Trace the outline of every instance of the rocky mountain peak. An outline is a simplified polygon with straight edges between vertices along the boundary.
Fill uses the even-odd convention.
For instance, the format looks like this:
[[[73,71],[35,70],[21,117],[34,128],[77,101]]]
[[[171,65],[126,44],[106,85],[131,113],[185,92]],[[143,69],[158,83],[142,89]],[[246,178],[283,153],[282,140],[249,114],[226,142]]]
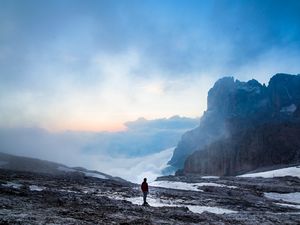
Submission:
[[[239,117],[245,117],[255,113],[257,110],[257,108],[264,108],[268,106],[268,102],[267,98],[266,87],[262,85],[257,81],[253,79],[247,82],[243,82],[236,80],[232,77],[226,77],[218,80],[213,87],[209,90],[208,95],[207,101],[208,105],[208,111],[213,111],[217,114],[226,118],[238,116]]]
[[[299,123],[300,117],[300,75],[276,74],[270,81],[268,86],[260,84],[258,81],[253,79],[246,82],[236,80],[232,77],[225,77],[218,80],[208,92],[207,103],[208,106],[200,121],[199,127],[184,134],[181,140],[178,144],[170,161],[170,165],[180,168],[182,167],[186,158],[194,152],[202,149],[206,149],[208,154],[215,151],[216,147],[207,148],[213,143],[219,140],[225,139],[229,140],[235,135],[235,139],[241,142],[249,140],[255,131],[261,131],[262,136],[272,125],[277,124],[276,128],[281,129],[281,124],[288,123],[293,127],[294,123]],[[240,151],[239,145],[243,146],[244,144],[237,141],[233,140],[235,144],[230,143],[228,146],[234,147]],[[275,133],[271,135],[274,139],[281,132]],[[261,130],[257,127],[262,125],[266,126]],[[244,133],[244,139],[240,138],[240,133]],[[266,143],[264,147],[273,147]],[[235,151],[231,150],[235,158]],[[298,132],[299,131],[295,128],[291,129]],[[265,144],[265,138],[261,141]],[[260,149],[263,153],[265,149]],[[220,142],[222,146],[225,144]],[[221,156],[219,160],[223,160]],[[199,165],[204,166],[200,162]],[[248,147],[243,148],[248,150]],[[189,157],[190,162],[192,157]],[[284,140],[281,144],[284,144]]]

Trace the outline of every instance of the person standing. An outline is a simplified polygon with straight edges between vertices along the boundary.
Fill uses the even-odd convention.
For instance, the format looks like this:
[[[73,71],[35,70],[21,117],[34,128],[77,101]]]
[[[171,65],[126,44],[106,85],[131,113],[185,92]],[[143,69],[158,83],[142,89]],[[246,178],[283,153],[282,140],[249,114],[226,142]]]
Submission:
[[[149,205],[146,200],[147,199],[148,191],[149,191],[148,187],[147,178],[144,178],[144,180],[142,184],[141,185],[141,189],[143,193],[143,202],[144,200],[143,205],[146,206],[144,205]]]

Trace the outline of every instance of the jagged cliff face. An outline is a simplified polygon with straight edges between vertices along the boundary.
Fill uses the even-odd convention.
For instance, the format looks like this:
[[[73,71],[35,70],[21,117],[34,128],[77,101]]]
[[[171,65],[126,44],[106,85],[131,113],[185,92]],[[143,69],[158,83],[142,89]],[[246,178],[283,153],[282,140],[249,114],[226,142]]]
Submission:
[[[270,81],[268,87],[254,80],[246,82],[235,81],[232,77],[226,77],[218,80],[208,94],[208,107],[201,120],[199,127],[185,134],[182,138],[174,152],[173,157],[169,163],[178,168],[184,167],[185,173],[195,173],[221,175],[228,175],[243,171],[248,171],[260,167],[280,163],[288,163],[292,162],[291,158],[281,162],[279,159],[282,152],[278,151],[271,143],[276,143],[295,158],[296,151],[300,151],[300,144],[295,140],[300,138],[297,122],[299,118],[300,110],[300,76],[281,74],[277,74]],[[275,151],[280,154],[276,155],[277,160],[269,162],[265,161],[260,155],[267,151]],[[281,133],[286,123],[291,128],[285,136]],[[291,150],[286,146],[286,142],[293,143],[296,147]],[[266,132],[271,129],[276,129],[273,133],[267,134]],[[280,143],[275,142],[280,135]],[[258,160],[249,160],[258,156]],[[267,139],[259,139],[268,135]],[[292,131],[293,135],[288,136]],[[248,156],[244,158],[244,154]]]
[[[241,130],[229,138],[219,140],[190,155],[185,162],[184,171],[186,173],[195,173],[205,175],[215,175],[219,176],[234,175],[238,175],[261,168],[267,167],[271,167],[275,165],[286,165],[300,163],[300,124],[288,122],[284,124],[274,124],[270,123],[259,126]]]

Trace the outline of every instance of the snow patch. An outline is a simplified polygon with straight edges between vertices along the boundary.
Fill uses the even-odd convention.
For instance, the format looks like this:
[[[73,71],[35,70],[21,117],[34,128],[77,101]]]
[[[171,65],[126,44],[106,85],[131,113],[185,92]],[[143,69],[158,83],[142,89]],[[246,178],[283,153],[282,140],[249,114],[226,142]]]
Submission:
[[[90,172],[87,172],[83,173],[87,176],[92,177],[103,179],[109,179],[107,177],[101,174]]]
[[[295,208],[300,209],[300,205],[289,204],[281,203],[275,203],[275,204],[287,207]]]
[[[188,205],[186,206],[190,209],[189,210],[195,213],[201,214],[202,213],[206,211],[211,213],[218,214],[226,214],[237,213],[237,211],[235,211],[231,210],[218,207],[201,206],[192,205]]]
[[[264,193],[265,197],[269,198],[270,199],[276,200],[280,200],[291,203],[296,203],[300,204],[300,192],[287,193],[285,194],[273,192],[268,192]]]
[[[202,213],[205,211],[210,212],[216,214],[220,214],[237,213],[237,211],[230,210],[218,207],[213,207],[203,206],[193,205],[179,204],[179,202],[174,202],[160,199],[156,199],[148,196],[147,201],[151,207],[186,207],[191,211],[195,213],[201,214]],[[135,197],[133,198],[126,198],[125,200],[129,201],[134,204],[141,205],[143,200],[142,201],[142,197]]]
[[[149,184],[150,186],[167,188],[174,189],[184,190],[199,191],[203,192],[203,190],[200,190],[199,187],[208,186],[220,187],[231,188],[238,188],[235,186],[229,186],[221,184],[207,182],[197,183],[191,183],[167,181],[155,181]]]
[[[247,174],[241,175],[237,177],[261,177],[266,178],[279,177],[290,176],[294,176],[300,178],[300,167],[289,167],[287,168],[286,168],[274,170],[263,172]]]
[[[297,110],[297,106],[295,104],[291,104],[291,105],[284,107],[281,108],[280,112],[283,113],[291,114],[295,112]]]
[[[19,189],[24,185],[12,182],[7,182],[6,184],[2,184],[2,186],[7,187],[11,187],[15,189]]]
[[[198,191],[202,191],[203,193],[203,190],[198,189],[198,185],[195,184],[197,183],[190,183],[180,182],[162,181],[155,181],[148,184],[151,186],[158,187],[160,187],[174,189],[183,190]]]
[[[107,177],[101,174],[100,174],[93,172],[84,172],[76,170],[71,168],[61,166],[60,165],[57,169],[64,172],[79,172],[85,174],[85,176],[93,177],[103,179],[108,179]]]
[[[29,187],[30,191],[42,191],[46,188],[45,187],[41,187],[36,185],[30,185]]]
[[[222,184],[215,183],[209,182],[203,182],[201,183],[196,183],[196,185],[200,187],[205,186],[210,186],[219,187],[230,188],[234,189],[238,187],[234,186],[230,186]]]
[[[205,179],[219,179],[219,176],[203,176],[200,178]]]

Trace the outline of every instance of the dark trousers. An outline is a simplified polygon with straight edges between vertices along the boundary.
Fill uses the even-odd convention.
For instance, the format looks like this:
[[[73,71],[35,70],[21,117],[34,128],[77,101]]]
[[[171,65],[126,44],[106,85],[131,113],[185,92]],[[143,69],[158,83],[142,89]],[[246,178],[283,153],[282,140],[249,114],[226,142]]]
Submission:
[[[145,204],[146,202],[146,200],[148,192],[143,192],[143,200]]]

